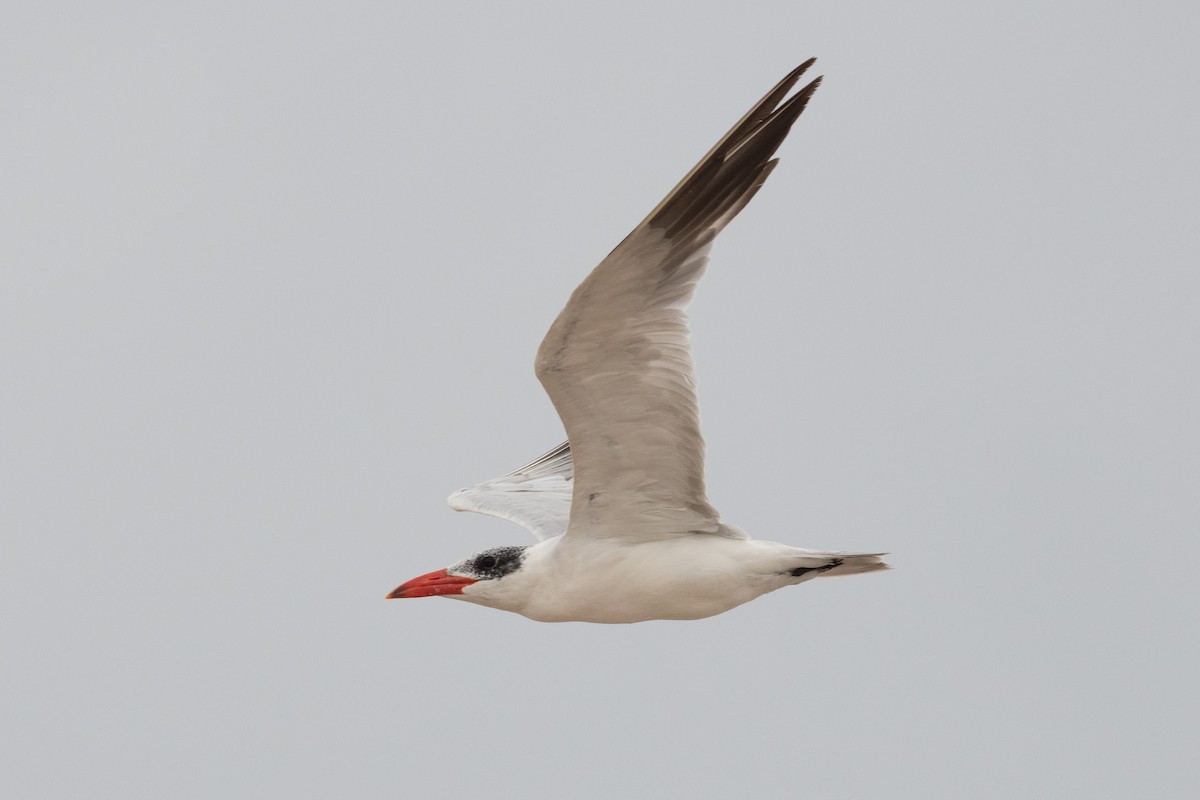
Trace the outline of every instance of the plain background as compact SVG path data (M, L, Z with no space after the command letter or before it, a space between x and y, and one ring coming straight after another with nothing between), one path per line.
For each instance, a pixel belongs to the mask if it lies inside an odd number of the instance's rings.
M1183 2L837 2L765 3L5 3L0 45L3 272L0 276L3 684L4 798L596 797L672 798L1197 797L1199 446L1197 5ZM894 572L786 589L708 621L627 626L545 625L461 602L383 600L394 585L488 546L530 542L518 527L445 508L449 491L514 468L561 440L561 426L531 372L535 347L572 288L761 94L810 54L828 79L795 130L769 183L721 239L692 313L714 505L755 536L809 547L891 550Z

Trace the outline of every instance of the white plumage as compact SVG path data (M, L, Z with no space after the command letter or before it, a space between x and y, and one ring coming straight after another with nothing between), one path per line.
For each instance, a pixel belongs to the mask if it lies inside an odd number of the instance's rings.
M541 541L566 533L570 513L574 471L569 444L565 442L529 464L506 475L455 492L447 500L452 509L459 511L473 511L498 517L525 527Z
M536 372L566 427L568 441L513 473L456 492L448 499L452 508L490 514L525 526L541 541L534 546L495 548L403 584L388 597L450 596L514 612L542 621L634 622L652 619L694 619L720 613L770 591L819 576L845 575L887 569L878 554L814 551L753 539L720 519L705 493L704 458L686 308L706 267L713 239L749 201L778 162L771 158L819 84L820 77L784 101L812 60L794 70L745 115L638 227L583 280L549 330L537 353Z

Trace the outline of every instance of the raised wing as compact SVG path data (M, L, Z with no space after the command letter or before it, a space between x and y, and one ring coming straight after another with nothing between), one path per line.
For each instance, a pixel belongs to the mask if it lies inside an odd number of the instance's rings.
M689 329L684 311L706 266L712 240L759 190L777 161L770 159L820 83L818 77L785 102L786 95L814 60L809 60L788 75L741 119L631 234L592 271L571 297L542 342L536 360L536 372L565 425L576 465L568 540L583 536L652 539L695 533L733 535L707 500L704 481L704 445L700 430Z
M506 475L455 492L448 499L449 506L458 511L473 511L498 517L518 524L526 528L541 541L564 533L567 527L572 499L573 465L569 443L565 442L532 462Z

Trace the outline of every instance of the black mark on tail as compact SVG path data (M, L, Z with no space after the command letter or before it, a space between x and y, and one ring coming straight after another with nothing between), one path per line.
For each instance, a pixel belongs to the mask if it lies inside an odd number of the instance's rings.
M830 563L819 567L798 567L790 570L789 574L794 577L799 577L811 572L823 573L842 565L843 559L833 559Z

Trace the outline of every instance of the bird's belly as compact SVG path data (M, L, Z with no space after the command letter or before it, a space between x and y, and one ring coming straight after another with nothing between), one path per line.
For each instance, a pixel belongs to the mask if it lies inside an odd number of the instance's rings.
M722 565L703 568L692 567L682 572L659 569L630 568L628 563L610 569L594 568L561 579L539 589L520 613L538 621L578 621L598 623L629 623L659 619L690 620L717 615L779 587L775 583L752 578L743 572L724 569Z
M712 602L688 604L666 603L656 607L645 604L633 605L614 603L594 603L546 608L532 606L520 613L531 619L543 622L564 622L573 621L606 624L624 624L655 620L689 620L700 619L722 613L747 601L743 600L734 603L722 602Z

